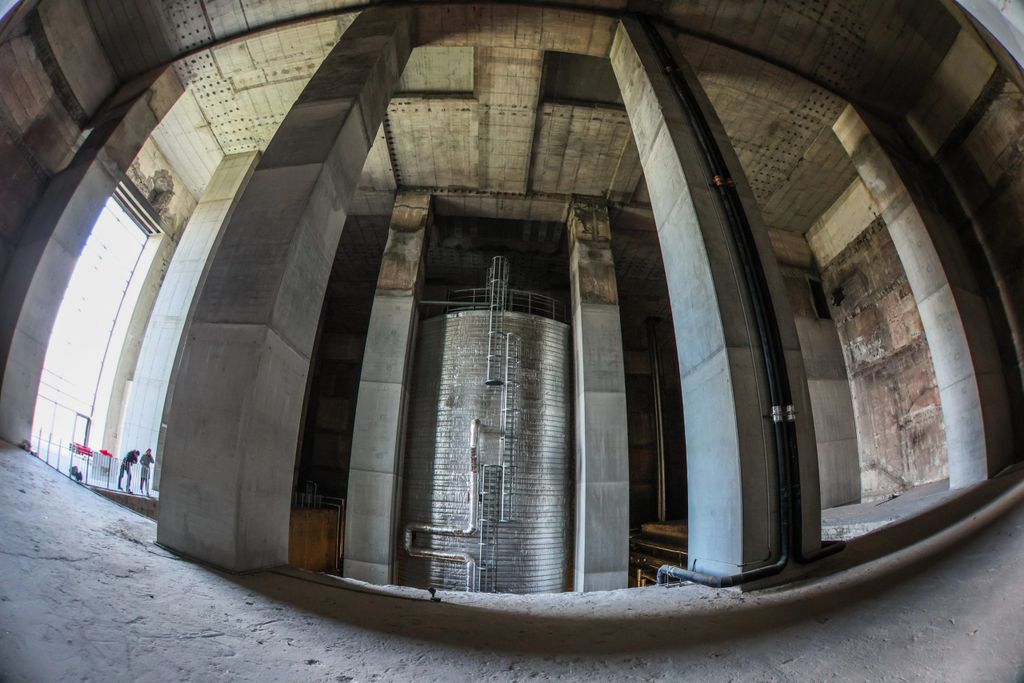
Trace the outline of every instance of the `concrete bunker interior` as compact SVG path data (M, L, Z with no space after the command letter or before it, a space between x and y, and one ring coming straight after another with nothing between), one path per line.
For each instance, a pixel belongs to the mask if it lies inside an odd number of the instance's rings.
M614 267L609 283L619 301L629 457L630 586L654 584L658 567L666 562L685 563L686 535L685 445L674 332L655 225L649 211L637 210L631 198L646 191L631 137L624 134L624 110L609 60L561 52L543 53L542 100L554 104L593 102L598 116L610 116L615 127L611 148L600 153L623 168L588 166L599 159L576 160L580 173L590 175L574 188L595 191L611 183L600 195L579 198L603 203L614 197L605 218L617 237L611 243ZM440 429L415 390L423 364L438 368L445 358L432 334L429 343L423 337L437 315L488 310L488 280L493 256L504 260L509 275L508 313L531 312L569 327L572 323L568 224L572 208L556 193L543 192L550 182L527 180L536 189L527 200L480 211L478 196L457 190L416 201L430 204L423 246L413 359L406 381L410 395L402 428L403 458L409 458L416 442ZM392 257L387 247L392 215L348 217L336 257L322 315L295 478L297 494L313 490L323 499L346 500L360 377L374 296ZM556 563L563 579L543 584L546 591L571 590L574 459L573 373L569 334L557 365L566 374L537 397L535 410L551 411L560 385L567 393L566 413L557 424L566 450L563 501L552 508L564 548ZM402 545L408 518L404 500L397 503L403 511L392 541L398 548L392 579L402 584L487 591L482 578L428 581L408 579L409 548ZM459 441L459 451L437 452L437 465L448 459L457 490L467 487L470 444ZM460 526L470 515L468 501L458 494L432 516L435 524ZM471 560L478 575L485 575L483 529L473 521ZM502 435L503 412L500 407L480 431L498 435L500 449L510 449ZM452 558L434 561L433 579L440 579L446 564L463 571L465 549ZM474 496L481 509L487 500L482 469ZM523 447L543 462L544 447L531 438ZM470 391L472 373L459 372L460 392ZM522 581L531 573L520 567L509 571ZM547 515L540 514L531 524L543 529ZM404 462L404 496L408 498L409 475ZM396 204L415 193L399 191ZM531 172L553 174L538 164Z
M6 203L4 264L11 287L0 425L8 441L30 440L32 377L58 288L83 229L70 207L92 206L112 193L111 164L148 199L165 206L165 252L150 275L152 295L119 368L102 446L156 445L161 544L231 571L252 571L292 561L372 583L486 592L593 591L656 584L662 564L679 569L667 577L730 584L806 565L858 532L835 509L887 501L928 487L950 493L987 480L1017 460L1021 422L1019 237L1021 101L1019 70L956 7L886 7L887 27L902 26L928 48L856 50L867 16L828 16L839 28L819 72L679 29L695 17L541 6L409 5L336 12L236 35L166 63L111 47L121 29L92 4L67 1L93 30L81 38L109 69L102 94L61 54L31 64L50 83L60 56L69 72L52 102L68 104L68 91L90 108L67 119L65 147L52 150L28 132L49 114L23 108L10 163L66 174ZM526 568L523 581L503 583L502 567L529 563L486 558L493 501L501 524L517 521L502 506L519 483L507 465L510 388L535 384L460 378L449 395L422 388L472 356L474 371L509 373L510 331L525 340L544 326L560 329L558 372L533 414L565 405L552 435L566 452L554 506L532 525L556 529L553 578ZM461 412L442 449L437 399L492 385L482 423ZM42 2L30 28L3 45L29 52L67 32L67 21ZM456 461L444 499L417 509L417 485L446 468L442 455ZM850 65L869 56L888 79L880 92ZM460 325L474 328L473 353L444 356ZM509 273L506 305L496 307L490 270ZM436 459L415 477L420 440ZM280 48L290 34L301 51Z
M556 308L572 309L568 231L574 204L557 193L571 188L573 197L604 204L613 238L610 242L621 333L629 468L628 586L651 585L663 564L687 565L687 509L686 444L676 339L656 222L633 137L621 132L629 122L609 59L547 50L543 52L538 107L547 117L536 125L534 145L552 133L547 119L573 118L581 104L616 126L610 149L575 151L573 183L567 183L564 157L554 166L542 147L528 169L525 199L484 202L472 191L456 188L425 198L427 217L414 328L453 306L440 305L471 287L481 287L492 254L508 260L515 287L552 297ZM807 364L810 400L816 412L822 507L886 500L925 484L945 485L947 472L935 376L904 270L891 244L876 237L883 220L868 213L871 224L858 228L860 237L839 255L794 246L787 231L776 229L771 235ZM345 501L362 366L373 303L388 264L388 230L396 218L385 213L393 204L374 195L398 189L397 175L379 185L368 160L360 190L368 215L350 215L343 230L322 314L295 477L296 492L315 491L325 498ZM866 308L895 305L902 335L919 356L888 361L886 346L903 347L904 341L865 340L848 328ZM432 92L432 98L414 105L396 94L381 129L389 145L392 174L400 166L402 115L412 106L445 108L441 96L458 97L458 92ZM395 566L408 564L410 550L403 546L405 515L399 513L385 542L395 546ZM421 576L412 585L479 590L487 583L467 576L445 582L435 571L432 582ZM806 235L809 242L862 185L855 180ZM434 522L455 528L469 513L468 501L434 516ZM872 279L889 299L876 304L863 300L863 281ZM863 344L870 344L871 380L865 385L859 378ZM408 583L407 572L393 568L371 580ZM396 438L401 459L409 453L406 421ZM832 542L844 539L850 532L837 526L824 529ZM483 544L468 558L482 575ZM778 179L761 178L760 192L777 191ZM877 462L874 452L899 453L895 463ZM423 357L407 350L416 360L403 381L408 385ZM464 551L439 562L465 566ZM875 316L872 334L891 335ZM859 446L857 424L872 434ZM407 70L424 60L414 49ZM846 252L862 263L843 265ZM477 506L486 499L478 482ZM472 524L477 539L486 534ZM471 75L457 87L470 87ZM883 307L883 320L895 320ZM563 589L573 588L567 573ZM413 440L425 426L417 423ZM394 504L404 510L400 493ZM835 182L846 181L847 170Z
M449 353L438 348L436 325L444 313L486 314L491 255L496 254L507 263L510 314L534 313L565 328L564 345L554 366L564 373L540 395L531 395L533 411L555 409L558 389L570 392L560 400L558 434L549 435L563 442L562 501L554 506L563 516L560 545L565 546L556 565L562 573L562 581L547 585L547 590L571 589L572 483L574 477L571 333L568 238L564 216L552 215L557 220L518 220L460 215L460 197L437 198L425 239L421 299L418 303L418 329L404 439L406 459L413 447L409 442L437 435L437 409L417 404L416 382L424 366L439 369ZM657 387L662 409L681 415L672 328L661 316L670 316L654 226L620 209L611 219L623 253L616 261L615 279L626 282L620 310L623 340L631 340L624 350L630 460L630 529L635 545L643 543L655 552L633 552L632 583L653 581L659 564L685 557L685 464L681 420L658 427L654 392ZM348 462L362 360L378 272L370 266L385 257L389 216L349 219L340 243L328 296L311 384L302 449L296 472L297 491L314 490L327 498L344 499L348 491ZM481 450L511 448L501 440L502 408L491 409L482 430L495 437ZM470 444L459 442L459 449L448 454L459 489L464 489ZM666 445L663 514L658 515L658 440ZM667 543L641 537L642 524L675 521L660 531L670 535ZM460 503L433 517L440 524L446 516L460 523L468 517L468 500ZM402 543L404 523L396 531L398 572L409 561ZM472 392L474 373L458 373L459 392ZM527 447L544 458L544 447L530 434ZM466 587L462 577L453 583L436 582L435 587ZM468 420L448 431L469 434ZM447 204L456 215L440 215L439 203ZM486 498L482 471L480 506ZM652 364L650 348L653 341L657 358ZM361 276L364 288L350 284ZM367 241L376 241L375 250L366 249ZM478 340L488 330L475 328ZM538 367L526 370L535 380ZM658 383L652 377L651 368L658 369ZM533 522L543 528L544 515ZM423 337L431 329L430 342Z

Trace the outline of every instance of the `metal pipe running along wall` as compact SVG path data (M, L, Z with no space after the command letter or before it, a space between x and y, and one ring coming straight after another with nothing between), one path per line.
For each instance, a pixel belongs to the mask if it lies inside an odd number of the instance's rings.
M415 534L447 536L459 538L472 538L478 534L478 522L479 439L481 420L475 417L471 422L469 441L469 465L468 498L469 504L466 524L461 526L410 523L405 526L404 535L404 547L409 556L434 560L458 562L465 565L466 579L466 591L474 590L474 575L476 568L476 560L469 552L461 551L434 549L427 546L416 546L415 541Z
M795 428L795 416L787 367L774 306L763 267L757 252L750 224L719 146L689 85L680 73L678 65L658 30L647 17L638 14L636 18L654 49L697 139L707 176L715 188L742 271L744 284L749 296L758 330L772 410L777 466L777 491L780 510L779 519L780 552L775 562L763 567L727 576L709 575L673 565L664 565L658 570L657 581L662 585L669 577L713 587L726 587L745 583L780 573L788 564L790 557L804 564L843 549L844 544L836 543L823 546L809 555L802 553L802 501L799 480L799 458Z

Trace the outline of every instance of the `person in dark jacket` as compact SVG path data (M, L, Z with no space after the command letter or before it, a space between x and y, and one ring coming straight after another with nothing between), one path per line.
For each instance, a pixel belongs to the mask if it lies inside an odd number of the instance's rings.
M138 462L139 454L139 450L131 450L122 458L118 481L118 489L122 491L121 483L125 475L127 475L127 485L125 490L129 493L131 493L130 489L132 476L132 466Z

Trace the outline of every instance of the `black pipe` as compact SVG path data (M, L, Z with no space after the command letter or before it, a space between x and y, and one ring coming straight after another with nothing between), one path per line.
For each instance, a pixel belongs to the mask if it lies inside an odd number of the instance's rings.
M667 565L659 569L658 580L660 584L669 576L716 587L737 585L782 572L791 554L799 562L806 563L842 549L842 544L827 545L808 555L803 553L802 497L799 479L799 456L794 422L795 416L786 360L774 307L763 266L759 257L750 224L719 146L693 92L679 72L679 67L660 34L648 18L638 14L637 19L658 56L676 95L691 125L704 159L706 172L716 190L743 273L759 335L772 409L777 461L777 482L780 513L779 518L780 552L776 562L771 565L729 576L718 577Z
M689 570L679 566L664 564L658 570L656 579L657 585L665 585L668 578L691 582L714 588L726 588L739 585L778 574L788 565L788 557L780 554L780 558L773 564L731 575L723 576L711 575Z

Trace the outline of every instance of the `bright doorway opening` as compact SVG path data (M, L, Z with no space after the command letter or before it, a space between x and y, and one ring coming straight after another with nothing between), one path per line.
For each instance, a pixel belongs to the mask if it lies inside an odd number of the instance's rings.
M124 344L131 318L161 235L142 226L112 197L107 201L94 226L74 270L59 310L47 349L33 421L33 442L41 457L46 453L68 461L57 469L67 470L72 464L68 458L73 443L98 449L104 448L103 433L115 370Z

